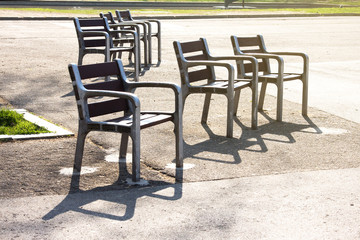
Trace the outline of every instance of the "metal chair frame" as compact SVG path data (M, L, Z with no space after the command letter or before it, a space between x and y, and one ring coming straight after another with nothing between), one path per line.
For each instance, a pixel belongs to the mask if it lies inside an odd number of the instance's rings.
M84 65L69 64L69 71L73 86L79 114L78 131L74 163L74 167L79 173L81 169L85 140L87 134L91 131L117 132L122 134L120 148L119 158L125 158L126 156L129 136L132 140L132 180L137 183L140 179L140 130L149 127L170 121L174 123L174 130L176 141L176 168L183 168L183 146L182 123L182 110L181 91L180 87L173 83L147 82L131 82L127 81L121 60L118 59L112 62ZM150 88L167 88L173 90L175 99L175 107L174 111L140 111L140 100L133 92L138 88ZM93 118L106 116L106 114L120 113L120 116L115 119L101 120L94 120ZM99 81L99 79L110 77L116 76L116 80L106 81ZM91 80L89 84L83 84L83 80L87 81Z
M258 35L254 37L243 37L231 36L231 40L233 48L234 54L240 56L252 56L257 58L259 62L259 72L258 79L261 84L259 103L258 109L262 112L263 108L267 84L268 83L274 83L277 87L277 110L276 117L277 121L282 121L283 95L283 83L287 81L297 80L301 80L303 85L302 94L302 115L306 116L308 107L308 85L309 63L309 58L305 53L293 52L270 52L266 50L265 43L262 35ZM302 73L292 73L284 72L284 60L282 56L296 56L302 58ZM252 72L251 67L245 64L241 61L238 61L238 77L243 77L248 78L248 72ZM272 59L276 61L278 67L276 72L272 72L270 68L270 60Z
M212 56L209 51L207 43L205 38L200 38L199 40L187 42L174 41L173 43L179 68L181 80L182 96L183 106L188 95L195 93L205 93L205 98L201 123L207 123L211 94L222 94L226 96L227 100L227 125L226 136L230 138L233 136L233 118L237 112L241 89L249 87L252 91L252 99L251 128L257 130L257 61L254 57L248 56ZM232 61L243 60L250 61L253 68L253 74L251 79L234 79L234 66L227 61ZM217 79L215 72L217 67L226 69L228 74L227 79Z

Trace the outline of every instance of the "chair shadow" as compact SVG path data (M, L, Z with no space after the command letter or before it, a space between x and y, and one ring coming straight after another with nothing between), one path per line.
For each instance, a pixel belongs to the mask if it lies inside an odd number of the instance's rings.
M62 201L49 212L41 218L46 221L54 218L67 212L75 212L108 219L120 221L125 221L130 219L134 216L137 199L142 198L145 196L170 201L176 201L182 197L182 179L183 173L182 169L176 169L176 176L181 182L174 184L170 184L166 182L158 181L152 181L150 186L127 186L117 191L114 189L119 188L118 184L121 180L119 174L119 179L114 184L102 187L98 187L87 191L80 190L80 174L74 171L72 175L69 193ZM85 209L87 205L98 201L100 200L126 206L126 209L124 213L119 215ZM162 195L156 192L173 187L173 196L168 196ZM120 162L118 167L126 169L126 163Z
M216 135L207 124L202 124L209 137L208 139L202 142L191 145L184 141L184 146L186 150L184 154L184 158L191 158L208 161L230 164L240 164L241 160L240 151L260 152L267 152L268 148L265 141L271 141L291 144L296 142L296 140L293 136L293 133L300 132L314 134L321 134L322 132L318 126L307 116L303 116L307 123L308 124L301 124L286 122L278 122L272 119L264 113L261 113L269 122L264 125L259 126L258 130L253 130L250 128L243 125L238 117L234 118L235 123L239 125L242 130L241 138L227 138L224 136ZM233 156L234 161L227 161L198 156L201 152L206 152ZM313 131L306 131L310 128L315 130Z

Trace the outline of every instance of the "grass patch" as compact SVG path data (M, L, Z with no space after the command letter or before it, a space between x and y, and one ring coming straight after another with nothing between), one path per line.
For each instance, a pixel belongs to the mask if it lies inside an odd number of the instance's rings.
M23 115L18 113L15 111L7 109L0 109L0 134L3 135L13 135L26 134L30 134L48 133L50 132L46 129L38 126L24 119Z

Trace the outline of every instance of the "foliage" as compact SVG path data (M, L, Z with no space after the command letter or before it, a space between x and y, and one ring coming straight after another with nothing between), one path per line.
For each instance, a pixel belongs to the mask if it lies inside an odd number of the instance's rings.
M0 109L0 134L10 135L25 134L29 134L48 133L49 131L42 127L40 127L30 122L25 120L22 114L20 114L12 110L6 109Z

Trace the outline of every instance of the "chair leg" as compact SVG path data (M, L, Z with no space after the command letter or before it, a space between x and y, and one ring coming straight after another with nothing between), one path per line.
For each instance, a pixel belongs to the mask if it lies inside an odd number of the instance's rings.
M150 43L147 42L147 38L148 37L144 36L144 42L143 40L144 46L144 64L147 68L149 64L148 58L149 59L150 57L148 55L152 54L148 52L149 50L148 51Z
M257 85L253 85L251 91L252 89L252 100L251 124L251 128L254 130L258 129L258 96L258 92Z
M119 159L124 158L126 158L127 151L128 145L129 134L125 133L122 133L120 147L119 155Z
M132 180L133 182L137 182L140 181L140 131L137 131L132 138Z
M158 61L161 62L161 38L160 31L159 29L158 38L157 36L158 42Z
M302 102L302 115L307 116L308 100L308 84L307 77L302 81L303 85Z
M183 166L183 137L182 118L182 114L180 111L175 118L174 123L175 127L174 132L175 132L176 148L176 168L182 168Z
M283 100L283 82L281 81L280 83L276 84L277 86L277 107L276 120L280 122L282 121L282 116Z
M147 32L145 37L144 35L145 40L147 41L148 49L148 63L151 64L152 64L152 29L150 21L147 25Z
M234 102L234 106L233 115L236 116L237 114L238 107L239 103L241 90L237 90L236 92L235 90Z
M139 81L139 73L141 68L140 63L140 54L136 46L135 47L137 50L135 50L134 55L134 81L137 82Z
M234 97L233 95L231 96L227 96L228 101L227 114L227 132L226 137L228 138L232 138L233 136L233 117L234 101Z
M81 172L81 168L83 155L84 148L86 136L87 136L88 132L83 129L79 122L79 127L77 139L75 155L74 164L74 168L76 171Z
M260 95L258 109L260 111L264 110L263 109L264 102L266 90L267 85L267 81L263 81L261 85Z
M205 97L203 110L201 123L206 123L207 121L209 109L211 97L211 93L206 93Z

